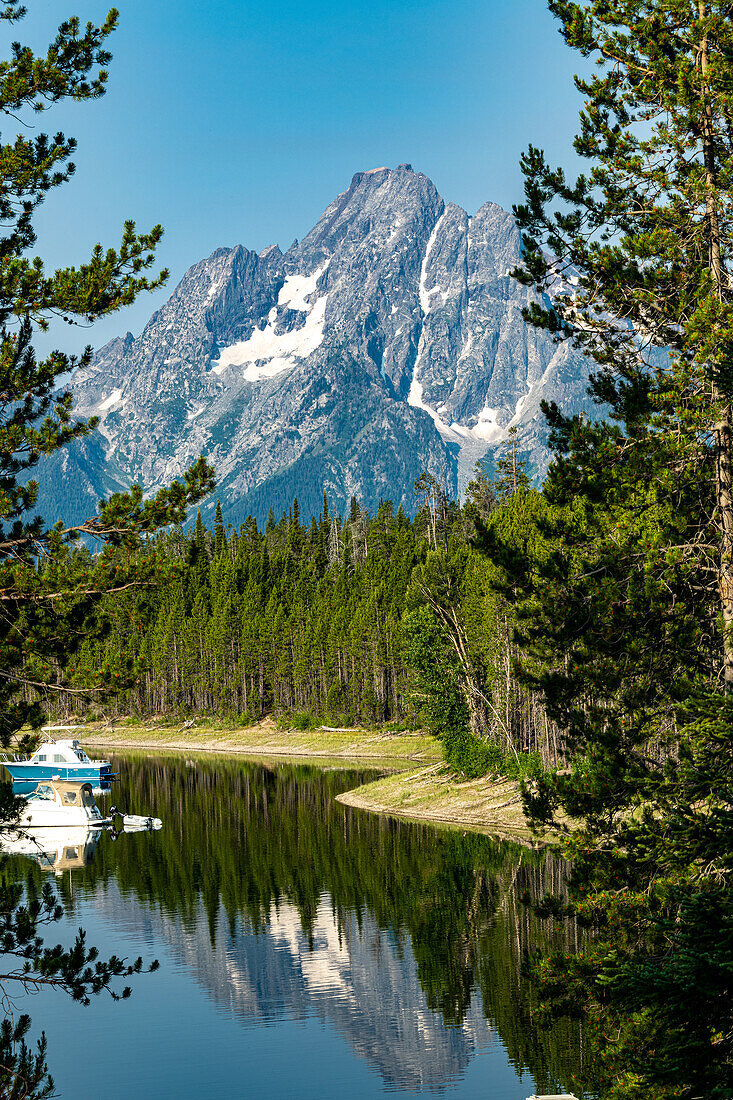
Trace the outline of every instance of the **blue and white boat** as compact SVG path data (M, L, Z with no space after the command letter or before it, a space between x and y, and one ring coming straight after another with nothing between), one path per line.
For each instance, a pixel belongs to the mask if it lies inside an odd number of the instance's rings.
M109 789L113 776L110 762L105 760L91 760L76 739L54 740L47 735L60 730L73 730L80 727L48 727L42 731L49 738L41 743L31 756L8 758L1 760L15 783L36 783L42 780L58 778L82 783L87 782L97 789Z

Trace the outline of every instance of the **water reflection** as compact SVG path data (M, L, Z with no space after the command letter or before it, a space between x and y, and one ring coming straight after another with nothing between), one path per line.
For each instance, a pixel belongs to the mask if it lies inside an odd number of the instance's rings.
M9 855L20 855L29 856L45 871L50 871L59 874L86 866L92 861L99 840L100 830L79 826L69 828L47 827L26 829L17 834L9 833L0 833L0 851Z
M515 844L389 820L351 810L335 802L335 795L369 777L355 773L210 760L191 766L178 757L153 761L128 755L115 762L122 774L122 804L148 806L166 822L163 833L125 836L116 845L103 835L94 859L60 880L59 889L70 917L83 919L84 898L93 902L94 912L140 945L159 944L185 968L218 1011L252 1029L278 1027L282 1022L315 1020L345 1038L358 1060L370 1067L382 1088L418 1092L464 1087L466 1072L478 1052L487 1053L486 1074L502 1074L504 1092L494 1091L489 1079L482 1094L521 1099L534 1090L516 1074L530 1072L538 1092L581 1091L573 1075L582 1072L580 1036L566 1024L542 1034L531 1024L532 992L521 979L523 954L549 936L519 901L524 891L539 893L557 886L563 870L551 859Z

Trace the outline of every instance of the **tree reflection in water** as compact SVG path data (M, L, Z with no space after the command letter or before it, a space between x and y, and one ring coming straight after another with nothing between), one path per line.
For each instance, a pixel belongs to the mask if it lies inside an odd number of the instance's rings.
M74 872L74 884L97 892L101 906L122 895L128 915L157 913L181 956L195 958L200 982L238 1016L304 1012L303 999L319 994L323 1005L306 1011L333 1015L340 1005L338 1026L393 1087L436 1088L446 1083L439 1076L460 1071L461 1050L485 1016L496 1030L516 1071L531 1073L540 1091L551 1092L562 1086L580 1094L584 1074L581 1031L566 1021L541 1032L532 1023L534 992L521 975L526 950L548 945L549 936L572 937L572 932L551 933L519 900L526 891L535 896L562 886L562 866L552 857L512 842L390 819L350 809L337 803L334 796L372 777L374 773L204 758L192 764L177 756L153 759L131 754L114 762L124 779L113 797L118 804L149 809L164 820L163 832L99 844L93 863ZM76 904L66 876L58 885L68 911ZM359 1009L343 1015L349 998ZM433 1044L433 1059L424 1048Z

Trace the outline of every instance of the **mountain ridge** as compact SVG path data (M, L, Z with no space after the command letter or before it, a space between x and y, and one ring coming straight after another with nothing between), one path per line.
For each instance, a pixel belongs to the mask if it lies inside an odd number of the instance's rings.
M352 494L371 510L385 497L413 511L412 484L424 468L436 476L452 496L462 491L477 459L496 452L516 423L522 451L538 479L547 467L547 429L539 407L544 397L556 400L566 412L591 411L586 391L589 364L577 351L526 325L520 312L533 295L509 276L521 257L521 240L512 216L490 201L472 215L441 197L431 180L406 164L354 173L348 188L333 199L304 238L283 252L276 243L256 253L241 245L217 249L188 269L166 303L152 315L138 338L129 333L108 342L72 381L77 416L100 416L101 446L77 449L74 460L79 470L77 503L94 509L94 486L121 487L138 480L147 493L170 481L204 451L217 469L218 487L204 514L219 496L226 519L239 524L250 511L261 521L271 505L278 511L298 496L303 515L320 509L324 488L337 511L344 511ZM60 466L50 468L52 495L63 500Z

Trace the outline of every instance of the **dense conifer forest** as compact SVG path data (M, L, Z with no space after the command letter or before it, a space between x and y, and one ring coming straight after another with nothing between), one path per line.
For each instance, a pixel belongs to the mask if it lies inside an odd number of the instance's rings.
M117 551L126 569L130 552L154 563L164 583L149 588L137 586L104 602L97 623L63 671L71 684L120 687L104 704L104 717L167 715L220 715L249 724L268 714L304 724L428 724L460 758L461 766L474 773L485 769L488 744L498 757L528 753L547 764L556 760L560 744L538 701L514 677L510 614L506 600L495 591L497 570L471 546L476 517L483 515L489 525L512 523L511 517L540 506L538 493L530 490L513 453L493 483L477 472L464 507L448 500L433 477L424 474L415 485L417 512L413 519L384 500L373 517L352 500L348 517L333 516L325 493L320 515L303 524L297 502L276 521L272 511L263 532L251 517L237 530L224 529L219 508L213 532L204 528L199 515L192 530L175 529L158 535L143 549Z

